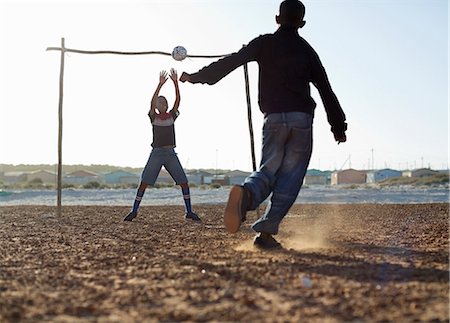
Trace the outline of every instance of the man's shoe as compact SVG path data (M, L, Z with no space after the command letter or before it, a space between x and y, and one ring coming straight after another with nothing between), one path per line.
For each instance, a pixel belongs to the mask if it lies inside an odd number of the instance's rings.
M132 211L122 220L125 221L132 221L137 215L137 213Z
M230 191L228 200L227 204L225 208L224 216L224 220L225 226L228 232L233 233L238 231L242 222L246 220L246 216L248 201L248 191L242 186L233 186Z
M254 240L254 246L260 249L264 250L268 250L281 249L282 245L271 235L267 233L260 233L260 235L256 236Z
M197 214L193 212L190 212L185 214L185 219L190 219L194 221L198 221L201 222L201 220L199 216Z

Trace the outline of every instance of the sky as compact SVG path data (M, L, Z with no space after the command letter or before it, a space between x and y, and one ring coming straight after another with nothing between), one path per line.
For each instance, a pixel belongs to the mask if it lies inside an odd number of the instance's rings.
M310 167L323 170L384 168L407 169L425 167L443 169L448 167L449 125L448 100L448 2L443 0L306 0L306 26L298 31L317 51L326 70L333 88L347 117L348 127L346 143L336 145L318 93L313 86L312 95L317 104L314 121L314 144ZM171 52L175 46L182 45L193 55L219 55L235 52L259 35L274 32L278 27L275 20L280 1L266 0L111 0L50 0L46 1L0 0L0 164L56 164L58 160L58 114L60 59L60 51L46 51L46 47L59 47L64 36L66 48L90 50L155 51ZM120 166L144 167L151 150L152 128L147 115L150 101L159 79L159 71L174 68L180 72L194 73L215 60L189 58L179 62L167 56L153 55L140 56L90 55L67 53L65 57L63 111L63 164L106 164ZM177 153L183 166L190 169L209 168L252 170L243 67L239 67L214 86L184 83L180 85L181 96L180 115L176 122ZM263 116L259 110L257 99L257 62L249 63L251 100L257 164L260 160L261 138ZM174 99L174 88L169 79L161 91L171 105Z

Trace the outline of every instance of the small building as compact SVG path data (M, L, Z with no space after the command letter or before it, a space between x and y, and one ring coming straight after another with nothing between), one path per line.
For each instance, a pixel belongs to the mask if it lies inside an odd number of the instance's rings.
M102 180L101 176L95 173L89 171L83 170L79 170L66 174L63 178L63 182L67 184L78 185L84 185L90 182L97 182L101 184Z
M122 170L118 170L118 171L111 172L104 175L105 183L108 184L135 184L139 183L140 176L136 174L128 172Z
M422 168L420 169L419 169L404 171L403 174L404 177L412 177L417 178L431 176L436 175L440 172L426 168Z
M322 171L314 169L310 169L312 170L307 170L306 174L304 178L303 183L305 185L325 185L329 184L330 174L332 172L326 171Z
M203 184L211 184L213 180L215 175L211 174L210 175L204 176L203 179Z
M348 170L337 171L333 172L331 178L331 185L350 184L362 184L366 182L366 172L352 169L346 169Z
M204 184L219 184L224 186L229 185L229 177L225 175L221 174L219 175L213 175L204 177Z
M11 184L20 183L22 183L26 182L28 178L27 173L23 172L4 172L1 178L0 178L3 182Z
M221 186L225 186L230 185L229 178L227 175L215 175L212 180L212 184L220 184Z
M370 171L367 173L367 177L366 179L367 183L373 183L380 182L389 178L401 177L402 176L402 172L396 170L390 169L381 169L383 170L378 170Z
M173 185L176 183L166 169L161 169L156 181L157 184L162 184Z
M198 185L204 184L204 179L205 177L212 176L212 174L201 170L194 170L196 171L191 171L186 174L188 179L189 183L192 183Z
M243 184L246 178L251 175L251 173L238 170L233 170L235 171L231 171L225 174L229 179L229 185L239 185Z
M41 179L42 183L49 184L55 184L57 181L57 173L55 172L50 171L46 170L36 170L38 171L31 172L27 174L27 181L30 182L34 180Z

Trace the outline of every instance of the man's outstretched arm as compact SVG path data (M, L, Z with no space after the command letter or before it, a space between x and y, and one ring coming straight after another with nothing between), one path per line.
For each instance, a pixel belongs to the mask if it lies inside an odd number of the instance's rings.
M203 68L197 73L190 74L183 72L180 78L180 82L201 83L205 83L212 85L216 83L235 69L240 66L250 61L253 61L257 59L260 50L261 42L261 37L258 37L250 42L249 44L237 52L223 58Z

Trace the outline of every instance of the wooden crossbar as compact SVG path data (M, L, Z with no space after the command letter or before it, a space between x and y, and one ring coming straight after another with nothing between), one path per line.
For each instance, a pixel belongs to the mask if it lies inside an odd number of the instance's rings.
M83 54L105 54L128 55L154 55L154 54L158 55L171 56L171 53L160 51L124 51L102 50L83 50L67 48L55 47L48 47L46 51L60 51L76 53ZM223 55L188 55L185 57L196 58L222 58L230 55L228 53Z

